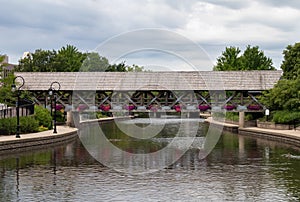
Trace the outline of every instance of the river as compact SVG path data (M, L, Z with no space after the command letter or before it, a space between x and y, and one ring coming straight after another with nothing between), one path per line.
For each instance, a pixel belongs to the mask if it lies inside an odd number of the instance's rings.
M123 159L117 158L113 152L103 155L107 151L100 148L97 152L93 151L98 147L89 147L84 139L90 134L97 134L98 126L90 125L81 130L80 137L70 142L37 150L32 150L24 152L15 152L0 155L0 201L115 201L300 201L300 148L294 147L277 142L243 136L226 132L223 132L213 150L206 156L202 156L201 149L207 128L201 121L197 123L198 128L194 138L194 143L190 145L186 151L171 163L165 155L170 155L169 150L164 154L159 155L149 163L146 155L158 152L168 145L178 131L182 134L175 121L169 123L154 137L139 140L135 137L125 137L125 131L122 132L120 123L101 123L101 128L114 146L130 154L143 154L144 161L142 167L150 172L141 173L135 169L138 162L131 158ZM133 125L147 128L148 124L140 120L135 120ZM96 141L94 137L89 137L90 142ZM158 170L153 169L153 164L157 165ZM118 167L116 160L122 161ZM121 124L131 124L125 121ZM186 127L183 131L190 131ZM168 163L165 167L160 166ZM124 170L120 169L124 165Z

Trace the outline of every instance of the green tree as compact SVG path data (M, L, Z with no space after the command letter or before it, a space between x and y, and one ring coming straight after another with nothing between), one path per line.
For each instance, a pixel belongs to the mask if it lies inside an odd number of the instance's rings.
M79 71L80 68L87 54L80 53L77 48L71 45L67 45L66 47L62 47L59 51L51 50L44 50L38 49L33 53L29 54L24 58L19 60L19 64L16 68L16 71L23 72L70 72Z
M252 70L274 70L276 69L272 66L273 64L271 59L265 56L263 51L259 50L259 46L250 47L252 46L248 45L242 55L240 55L240 49L235 47L226 47L225 51L221 54L223 55L218 58L217 59L217 63L212 70L217 71L225 71Z
M293 45L288 45L286 49L283 51L284 59L283 64L282 62L281 68L283 71L283 77L287 79L296 79L300 77L300 43L296 43Z
M80 70L82 71L89 72L104 72L109 66L110 65L108 59L99 55L98 53L94 52L90 53L87 53L87 57L86 58L83 62Z
M7 75L9 76L4 77L3 73L3 69L2 68L7 64L2 63L4 59L4 56L0 56L0 103L5 104L11 104L15 101L14 100L13 94L11 90L11 86L13 79L14 78L12 74Z
M127 72L127 65L126 67L125 62L120 62L122 63L110 65L105 71L108 72Z
M25 58L19 60L19 64L16 68L15 70L21 72L53 72L57 71L57 67L54 62L56 55L56 51L54 50L44 50L38 49L33 53L28 54Z
M284 56L284 60L281 66L283 73L283 77L270 91L264 92L264 96L262 98L262 102L269 108L274 111L274 115L273 120L274 122L283 123L290 123L295 120L300 120L300 76L299 72L300 64L300 44L296 43L295 45L288 45L286 49L283 52Z
M56 71L61 72L76 72L80 70L82 64L86 57L86 54L81 53L76 47L71 45L67 45L66 47L62 47L58 52L56 56L54 61L55 63Z
M11 90L11 85L13 82L14 77L13 74L10 74L6 77L1 77L0 82L1 82L0 87L0 103L11 105L13 105L15 101L15 97L12 91Z
M274 70L276 69L272 66L273 64L272 60L264 55L264 52L260 50L258 46L251 47L249 44L241 57L242 70Z
M127 69L127 71L132 72L140 72L145 71L143 66L139 66L134 64L132 66L128 66Z
M218 57L216 66L214 66L213 70L216 71L226 71L235 70L239 70L241 64L239 55L241 51L238 47L229 46L231 47L226 47L225 51L223 53L222 51L222 56Z
M296 111L300 111L300 78L299 78L295 80L288 80L284 79L279 81L278 82L269 92L265 92L263 99L262 97L262 102L266 105L272 110L279 110Z

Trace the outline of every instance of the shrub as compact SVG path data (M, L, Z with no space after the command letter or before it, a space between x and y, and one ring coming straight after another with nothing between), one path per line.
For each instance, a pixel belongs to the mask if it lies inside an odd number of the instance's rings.
M39 126L43 126L49 129L51 129L51 124L52 120L51 115L48 109L44 108L40 106L36 105L35 108L35 114L34 116L35 118L38 122Z
M17 122L16 117L12 118L8 118L0 119L0 135L10 135L16 133Z
M32 116L29 116L25 117L20 117L20 132L22 133L26 133L37 132L38 130L39 125L37 120ZM0 119L0 134L3 135L11 135L16 133L17 123L17 118L15 117L11 118Z
M300 111L276 111L273 116L273 122L278 123L286 124L290 124L294 122L293 121L299 122L300 120Z
M37 132L38 130L39 125L39 121L37 120L32 116L28 116L26 117L20 117L20 127L21 133L26 133Z

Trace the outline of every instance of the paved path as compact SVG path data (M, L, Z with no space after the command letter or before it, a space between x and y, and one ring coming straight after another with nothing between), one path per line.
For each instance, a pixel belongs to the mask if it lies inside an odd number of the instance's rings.
M73 132L75 132L79 129L66 126L57 126L57 132L59 133L55 134L54 135L53 130L50 130L41 132L26 134L20 134L21 138L16 138L15 135L1 136L0 137L0 142L15 141L21 141L25 139L31 139L43 137L49 136L50 137L55 136L72 133Z
M16 138L15 135L4 136L0 136L0 151L3 152L7 151L11 151L15 149L29 149L35 147L42 147L45 145L49 145L61 142L64 142L76 137L78 128L74 128L66 126L57 126L57 133L55 134L54 135L53 130L51 130L35 133L26 134L22 134L21 133L20 138Z

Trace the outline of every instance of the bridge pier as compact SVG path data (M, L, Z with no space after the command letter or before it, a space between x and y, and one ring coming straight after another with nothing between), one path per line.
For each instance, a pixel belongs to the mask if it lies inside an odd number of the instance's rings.
M240 113L239 111L239 126L240 128L244 128L245 124L245 112L241 111Z
M67 116L66 125L71 127L75 127L75 124L73 116L77 115L78 117L78 113L75 112L75 113L71 111L67 111Z

